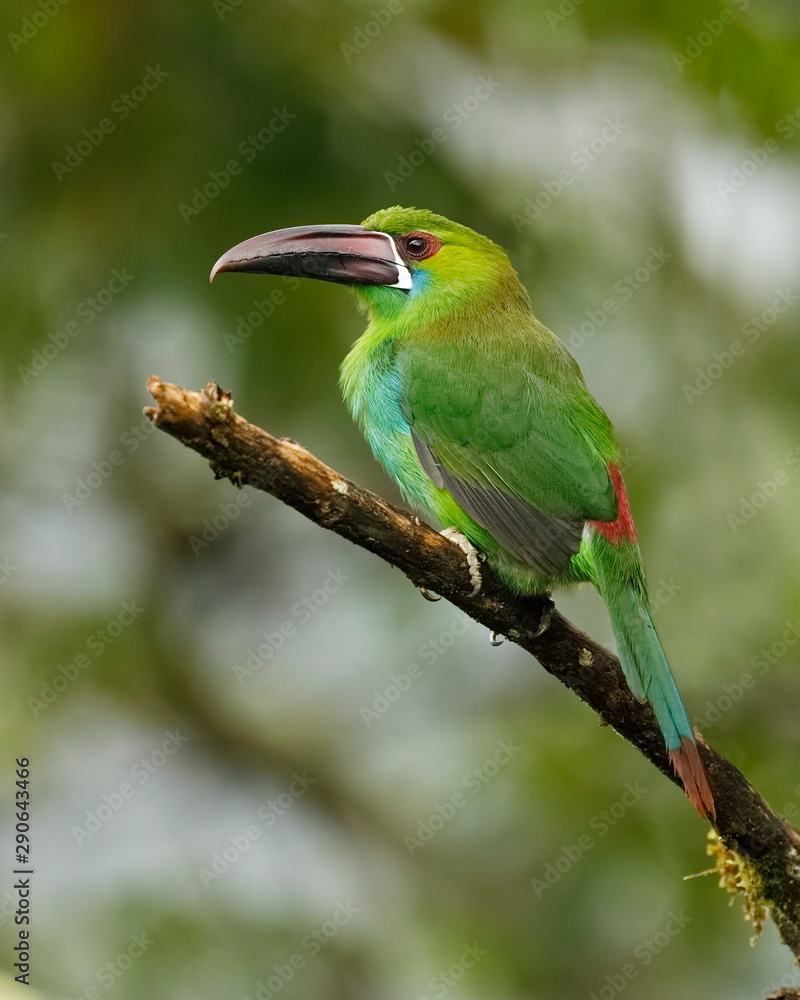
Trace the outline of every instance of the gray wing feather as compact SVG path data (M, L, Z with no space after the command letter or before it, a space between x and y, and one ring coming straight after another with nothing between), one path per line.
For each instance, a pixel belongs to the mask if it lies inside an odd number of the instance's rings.
M485 529L512 555L544 576L557 576L568 568L570 558L578 552L581 544L584 520L581 516L563 517L548 515L513 493L502 490L492 483L476 469L474 478L483 479L483 483L470 483L456 476L440 463L431 448L412 432L412 439L423 469L437 487L447 489L466 512Z
M430 449L416 434L412 432L412 439L416 452L425 472L438 488L445 488L442 468Z

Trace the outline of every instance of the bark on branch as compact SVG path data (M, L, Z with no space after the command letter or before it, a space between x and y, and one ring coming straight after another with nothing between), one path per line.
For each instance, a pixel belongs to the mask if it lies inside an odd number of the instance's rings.
M272 494L314 521L372 552L404 572L415 585L437 593L489 629L506 636L527 651L657 767L667 778L679 784L669 765L662 736L651 709L630 695L617 658L554 611L546 632L537 634L542 614L549 606L547 599L515 596L484 564L482 592L474 599L465 556L456 545L405 511L340 476L292 440L276 438L234 413L230 394L209 381L202 392L190 392L152 376L147 386L158 405L144 410L155 425L207 458L217 478L227 477L238 486L249 485ZM738 770L701 738L697 740L716 803L717 864L724 887L745 893L747 913L757 925L766 905L785 943L800 960L800 834L773 811Z

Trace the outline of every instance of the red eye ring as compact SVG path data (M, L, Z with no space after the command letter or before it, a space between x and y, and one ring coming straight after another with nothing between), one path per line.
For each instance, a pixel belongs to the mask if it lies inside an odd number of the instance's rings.
M404 256L413 260L424 260L436 254L441 249L441 242L432 234L422 231L415 231L398 237L397 241Z

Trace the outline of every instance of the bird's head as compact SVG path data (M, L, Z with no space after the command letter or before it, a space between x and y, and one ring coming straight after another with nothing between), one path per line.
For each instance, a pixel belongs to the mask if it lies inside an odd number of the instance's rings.
M430 211L396 206L376 212L359 225L305 226L269 232L242 242L223 255L212 269L211 280L221 270L312 277L353 286L368 311L376 317L428 320L443 318L457 310L493 302L512 300L527 305L527 294L522 288L504 250L486 237Z

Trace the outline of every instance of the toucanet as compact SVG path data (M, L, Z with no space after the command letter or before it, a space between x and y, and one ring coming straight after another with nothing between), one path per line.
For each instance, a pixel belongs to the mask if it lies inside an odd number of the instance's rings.
M486 237L427 210L395 207L376 212L360 225L305 226L269 232L236 245L218 260L212 272L231 271L312 277L352 286L368 318L368 327L345 360L340 374L344 398L375 454L414 509L465 537L507 585L520 594L533 595L587 581L595 586L607 605L622 667L632 694L652 705L672 764L700 815L714 817L713 797L696 745L694 732L653 624L642 561L620 466L620 453L609 419L588 391L578 365L561 341L533 316L529 298L504 250Z

